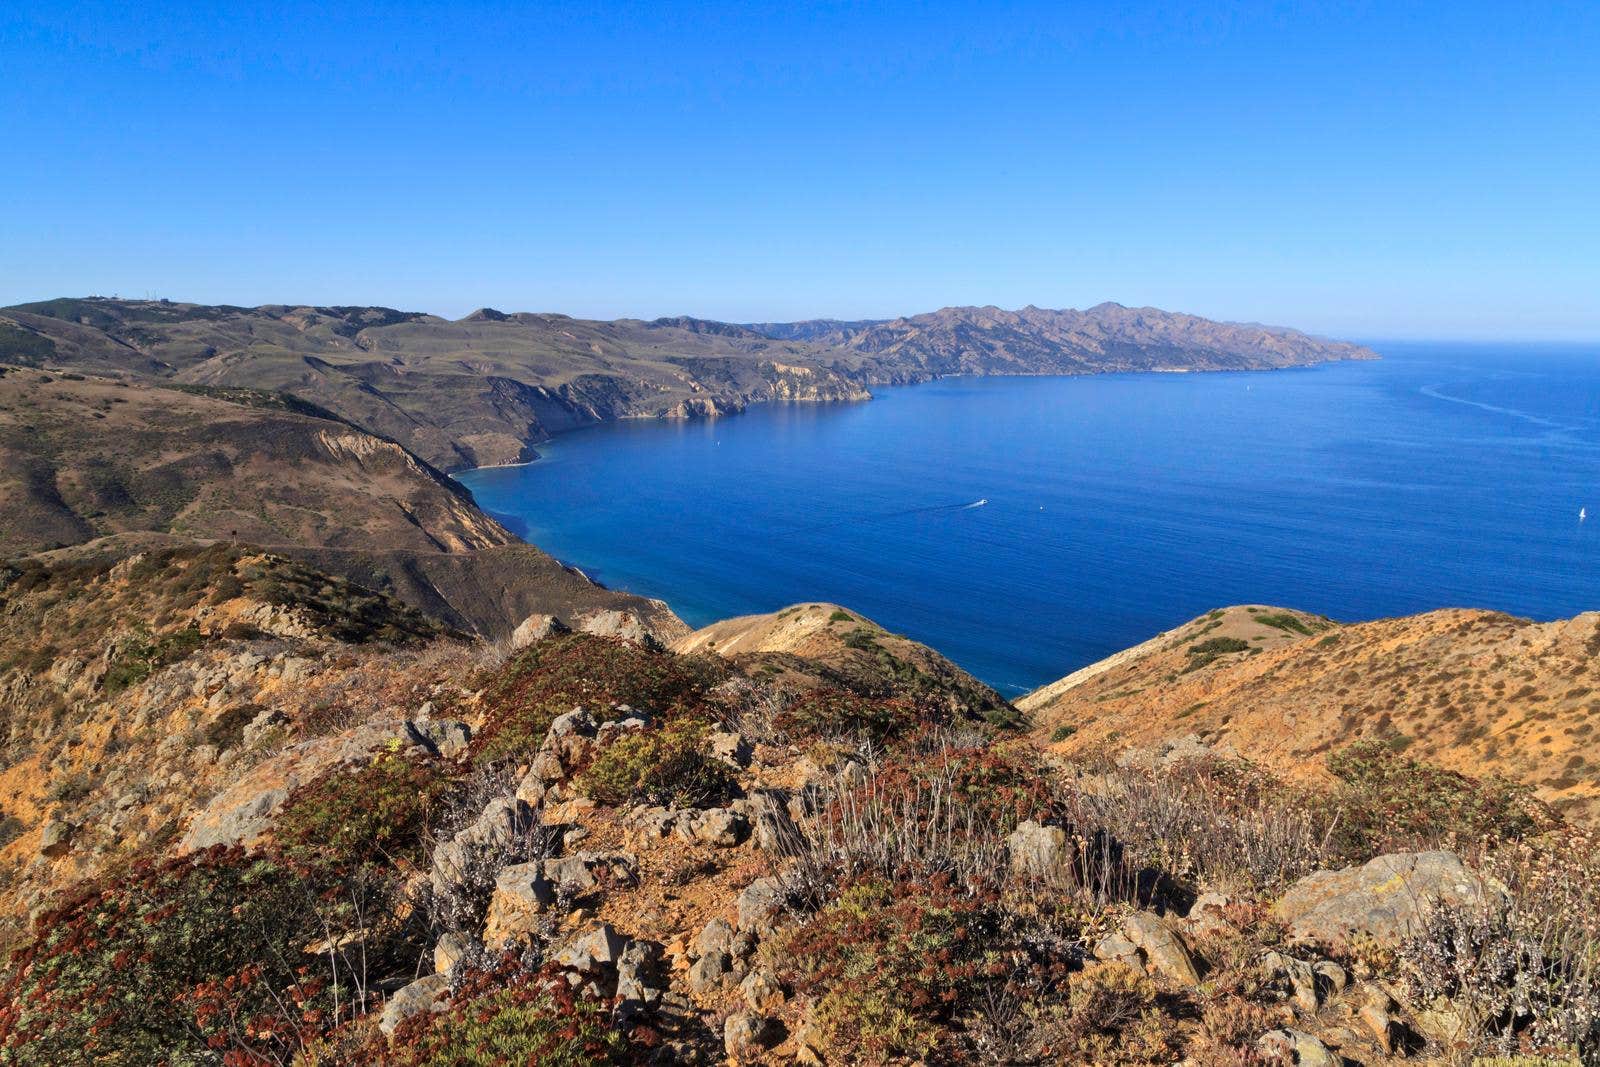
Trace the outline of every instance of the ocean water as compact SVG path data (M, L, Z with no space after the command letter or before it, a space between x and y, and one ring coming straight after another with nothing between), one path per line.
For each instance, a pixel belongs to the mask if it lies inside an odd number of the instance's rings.
M520 534L607 585L665 599L691 625L811 600L837 601L940 650L1008 695L1028 690L1215 607L1244 601L1290 606L1351 621L1453 606L1488 607L1546 620L1600 607L1600 346L1377 344L1385 360L1273 372L958 380L880 391L870 404L761 406L741 416L698 422L626 421L561 436L533 464L462 474L480 502Z

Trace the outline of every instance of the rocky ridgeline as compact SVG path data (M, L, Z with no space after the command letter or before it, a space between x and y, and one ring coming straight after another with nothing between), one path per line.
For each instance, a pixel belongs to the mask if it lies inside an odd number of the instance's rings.
M33 847L36 927L9 969L0 1019L0 1062L58 1062L68 1049L127 1063L179 1048L195 1062L450 1064L466 1062L1348 1064L1466 1062L1475 1054L1537 1052L1555 1064L1593 1047L1597 985L1582 932L1596 883L1591 839L1489 804L1470 781L1421 777L1319 801L1201 745L1148 762L1047 759L970 684L930 693L936 671L895 669L887 637L867 655L914 690L849 692L837 663L808 675L802 655L680 656L629 613L527 620L503 664L460 642L348 651L313 614L269 615L237 597L207 609L276 636L209 644L136 680L109 705L134 740L83 800L62 804ZM819 608L814 641L846 640L862 623ZM158 741L155 727L182 719L202 725ZM101 686L83 666L62 676L74 686ZM1413 810L1401 800L1438 794L1450 801ZM107 989L135 990L135 1012ZM158 811L173 830L142 830ZM82 877L81 892L42 892Z

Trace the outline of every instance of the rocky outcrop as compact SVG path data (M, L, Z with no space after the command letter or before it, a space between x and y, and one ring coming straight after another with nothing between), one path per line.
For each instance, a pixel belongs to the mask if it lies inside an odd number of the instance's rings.
M1274 915L1288 925L1292 937L1332 945L1348 944L1353 937L1392 947L1418 930L1430 909L1438 906L1476 908L1491 902L1501 892L1463 864L1454 853L1440 851L1384 855L1358 867L1312 873L1293 884L1274 906Z

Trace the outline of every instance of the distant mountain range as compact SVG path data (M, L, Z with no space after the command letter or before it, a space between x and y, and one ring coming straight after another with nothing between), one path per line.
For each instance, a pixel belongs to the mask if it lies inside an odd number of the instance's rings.
M1275 327L1223 323L1155 309L1102 304L1086 311L965 307L882 321L731 324L687 317L609 322L482 309L456 321L380 307L214 306L92 297L54 300L0 309L0 362L211 387L238 387L290 394L397 443L444 471L529 459L532 446L572 427L623 417L688 417L726 414L768 400L865 400L875 385L907 384L953 374L1080 374L1128 371L1268 369L1376 356L1365 348Z

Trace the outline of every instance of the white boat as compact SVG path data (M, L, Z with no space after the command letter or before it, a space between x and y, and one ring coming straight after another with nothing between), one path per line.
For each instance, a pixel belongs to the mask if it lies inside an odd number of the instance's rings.
M1580 523L1586 521L1586 510L1585 506L1580 508L1579 519Z

